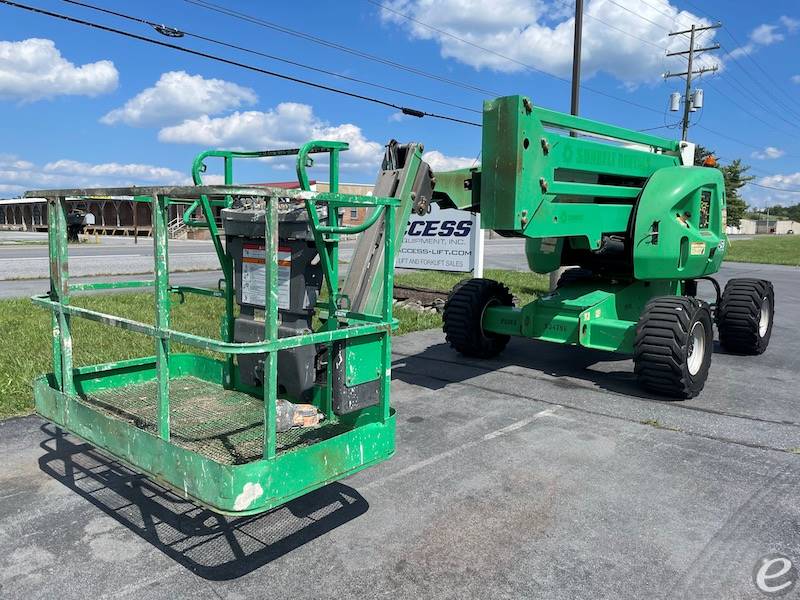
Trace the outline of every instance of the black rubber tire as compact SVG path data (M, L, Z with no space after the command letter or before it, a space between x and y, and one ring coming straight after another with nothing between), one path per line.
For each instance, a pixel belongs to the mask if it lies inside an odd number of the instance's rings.
M695 298L680 296L656 297L648 302L637 324L634 352L634 370L640 384L646 389L661 395L685 399L695 397L703 388L708 375L713 347L713 329L711 312L708 304ZM690 341L694 330L700 323L705 331L699 332L704 341L702 361L695 373L690 372L689 359L693 349Z
M591 270L580 267L575 267L566 270L560 275L556 287L560 287L563 285L578 282L590 281L594 276Z
M774 290L771 282L759 279L740 278L729 280L725 287L717 312L717 323L721 347L732 353L754 355L763 353L767 348L771 336L774 313ZM766 301L770 303L767 309L769 320L765 333L761 335L760 328L761 311Z
M489 358L500 353L508 343L510 336L483 331L481 323L484 311L487 306L494 305L513 306L512 295L506 286L494 280L477 278L459 282L450 294L444 308L443 319L443 330L450 346L458 352L468 357Z

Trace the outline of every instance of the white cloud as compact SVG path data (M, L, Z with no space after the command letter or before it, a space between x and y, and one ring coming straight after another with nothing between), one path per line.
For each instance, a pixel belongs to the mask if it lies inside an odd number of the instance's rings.
M795 75L791 77L791 80L793 83L800 84L800 73L799 75Z
M793 33L800 29L800 20L786 16L781 16L779 19L789 33Z
M467 167L471 167L478 164L475 157L470 158L468 157L452 156L446 155L439 151L433 150L424 153L423 160L429 164L434 173L441 171L448 171Z
M123 186L144 184L191 184L190 179L186 174L173 169L153 165L134 163L123 164L117 163L89 163L66 159L50 162L40 167L28 161L9 155L0 155L0 191L20 192L28 189L45 188Z
M768 146L760 151L754 151L751 156L758 159L776 159L782 157L785 153L785 151L776 147Z
M761 46L768 46L785 40L785 33L792 34L796 32L800 26L800 21L783 15L779 20L780 25L770 24L762 24L753 29L750 34L748 43L731 51L729 54L735 58L755 52ZM784 32L781 31L781 25L783 26Z
M330 125L314 115L312 107L305 104L285 102L267 111L238 111L223 117L212 118L207 115L187 120L180 124L163 128L159 133L159 141L174 143L189 143L207 146L220 146L253 149L293 147L312 139L339 140L348 142L351 149L341 154L341 167L351 169L365 169L374 168L379 164L384 145L367 139L359 127L349 123Z
M777 174L761 177L754 181L754 183L771 188L779 188L777 189L768 189L751 186L745 187L746 191L745 200L752 206L762 207L780 205L791 205L796 204L800 199L800 195L796 194L796 190L800 190L800 172L784 174ZM781 191L783 189L788 191Z
M760 178L757 182L758 183L765 186L789 189L800 189L800 172L789 174L776 174Z
M392 0L389 7L441 30L436 31L386 10L381 10L382 21L406 28L413 38L437 41L442 57L451 58L478 69L488 69L504 72L522 72L527 65L557 76L568 77L571 69L573 42L573 19L559 2L504 0ZM683 50L687 41L679 36L668 37L667 33L679 23L711 24L708 20L673 6L669 0L651 0L645 3L634 0L592 0L587 4L583 30L582 74L587 78L604 71L629 85L658 81L663 71L684 68L681 57L666 58L663 51L643 44L637 37L671 50ZM707 66L720 61L710 56L698 58L698 66ZM702 43L712 43L716 32L712 30L705 35Z
M104 60L77 66L65 59L50 39L31 38L17 42L0 41L0 99L18 100L24 102L29 102L61 95L75 95L94 96L113 91L118 85L118 73L112 61Z
M0 168L4 168L19 169L23 170L33 168L33 163L26 161L18 159L16 156L7 154L0 154Z
M113 162L111 163L92 164L65 159L47 163L44 167L44 171L51 173L57 173L102 178L122 178L133 183L137 181L154 182L178 182L186 178L186 175L172 169L144 164L133 163L123 164Z
M11 194L18 195L26 189L23 186L10 184L0 184L0 193L5 194Z
M145 89L125 103L122 107L112 110L101 118L101 122L107 124L123 123L136 126L160 125L177 122L207 114L216 114L245 105L254 103L257 99L256 93L251 89L220 79L206 79L199 75L190 75L183 71L164 72L154 86Z
M783 34L777 32L779 26L775 25L763 24L755 28L750 35L750 39L755 43L761 45L770 45L784 40Z

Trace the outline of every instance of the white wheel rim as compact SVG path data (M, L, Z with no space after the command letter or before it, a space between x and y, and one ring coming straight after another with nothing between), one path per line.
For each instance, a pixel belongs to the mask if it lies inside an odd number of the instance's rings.
M766 334L768 329L770 320L771 304L769 298L764 298L762 302L760 314L759 329L759 336L763 338Z
M693 376L698 373L704 361L706 350L706 336L704 324L698 321L693 325L689 339L687 363L689 373Z

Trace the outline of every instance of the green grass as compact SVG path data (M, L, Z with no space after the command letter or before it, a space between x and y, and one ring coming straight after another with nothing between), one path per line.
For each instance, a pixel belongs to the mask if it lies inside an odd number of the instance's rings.
M0 347L0 418L32 412L31 380L39 374L50 371L52 358L51 341L52 332L49 311L35 307L28 299L0 300L0 329L2 336ZM72 321L73 331L74 363L78 366L145 356L154 354L153 338L75 317ZM86 295L73 297L73 304L99 311L149 323L153 323L153 302L150 293L117 293L105 295ZM192 295L184 305L174 304L172 312L173 326L178 329L210 337L219 337L220 300ZM187 347L175 344L174 351L186 351Z
M766 235L755 237L751 239L740 240L732 239L724 260L736 262L745 262L794 266L800 266L800 235Z
M10 240L6 241L0 241L0 246L18 246L41 245L47 245L49 241L45 240Z
M33 408L31 382L36 376L51 370L51 325L49 312L34 306L29 299L0 300L0 418L31 413ZM74 366L78 366L152 355L154 351L152 339L143 335L105 326L76 317L73 321ZM184 305L174 303L172 309L172 325L176 329L218 339L222 307L221 300L188 294ZM153 300L149 293L113 293L115 294L73 296L73 304L102 312L149 323L153 323ZM524 303L547 288L547 278L529 273L516 273L488 270L485 276L506 282L517 297ZM397 275L398 284L448 291L465 275L433 272L415 272ZM399 335L421 330L441 327L441 315L434 313L423 313L399 306L394 312L399 321ZM190 351L189 347L174 344L173 351Z
M507 285L518 300L520 305L526 304L539 295L546 292L549 286L549 276L537 274L527 271L510 271L495 269L487 269L484 273L485 278L498 280ZM449 291L457 283L465 278L466 274L431 271L415 271L407 273L398 273L395 278L396 285L412 286L442 291Z

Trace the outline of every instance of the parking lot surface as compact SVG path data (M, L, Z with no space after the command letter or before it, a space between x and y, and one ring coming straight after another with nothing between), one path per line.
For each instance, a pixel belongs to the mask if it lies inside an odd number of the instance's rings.
M431 331L395 338L392 394L398 420L397 453L393 459L260 516L235 519L221 517L186 502L33 416L0 423L0 592L2 598L481 598L765 598L753 584L753 571L759 558L777 551L800 565L800 416L798 408L800 269L726 264L720 276L761 276L775 281L777 316L770 349L758 358L727 355L717 347L705 392L692 401L674 402L647 395L634 382L631 360L603 353L514 339L501 357L486 361L467 360L448 349L440 332Z

